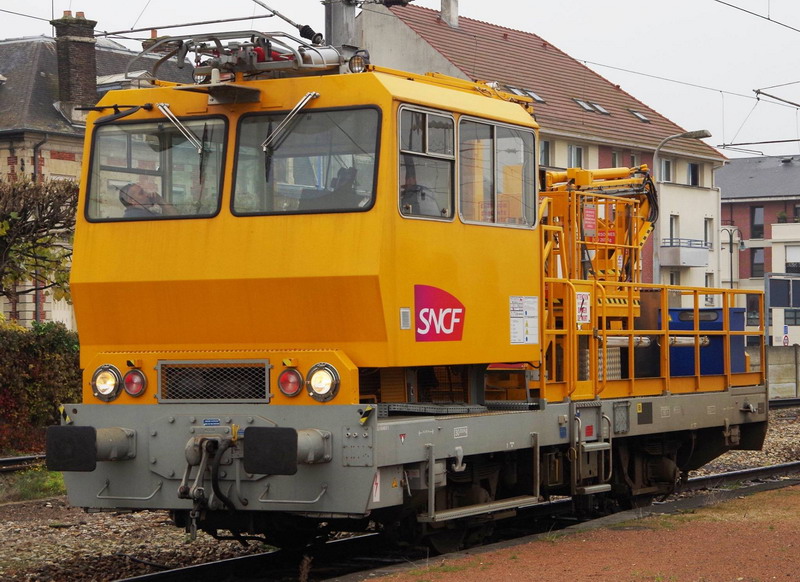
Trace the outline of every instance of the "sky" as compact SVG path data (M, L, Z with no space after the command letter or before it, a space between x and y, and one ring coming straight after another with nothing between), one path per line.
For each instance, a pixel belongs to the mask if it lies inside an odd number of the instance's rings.
M729 157L768 155L800 155L800 106L782 102L800 103L800 3L796 0L550 0L459 0L460 15L536 34L572 56L687 130L708 129L713 135L704 141L715 147L736 144L721 151ZM291 27L276 17L251 20L253 16L268 14L261 2L298 24L306 24L324 34L324 7L320 0L241 0L177 2L173 0L129 0L123 3L106 0L28 0L24 3L0 0L0 39L52 34L49 18L62 16L64 10L83 11L87 18L98 21L96 31L118 31L157 26L163 33L186 34L190 30L161 28L173 24L246 17L244 21L201 27L205 30L259 29L292 31ZM415 4L439 10L441 0L414 0ZM512 53L498 58L514 58Z

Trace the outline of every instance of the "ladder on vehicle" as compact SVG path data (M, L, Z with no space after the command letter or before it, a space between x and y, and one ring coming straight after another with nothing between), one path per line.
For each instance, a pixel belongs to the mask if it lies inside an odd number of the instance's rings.
M613 429L611 420L602 410L602 401L572 402L570 407L571 415L570 446L571 474L571 495L589 495L611 491L611 479L613 470L612 459L612 437Z

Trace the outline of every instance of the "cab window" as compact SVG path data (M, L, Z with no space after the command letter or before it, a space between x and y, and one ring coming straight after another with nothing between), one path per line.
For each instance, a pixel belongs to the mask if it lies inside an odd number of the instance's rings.
M121 220L145 220L212 216L218 212L220 199L226 124L222 119L181 120L196 142L190 142L174 124L167 120L142 123L126 123L100 126L95 131L88 190L86 215L90 221Z
M400 111L400 135L399 204L401 213L406 216L445 219L452 219L454 191L453 184L454 160L454 120L450 117L430 112L404 108Z
M504 225L531 226L535 223L535 175L534 136L532 132L524 129L473 120L461 120L459 127L459 151L460 213L464 221Z
M353 109L304 111L282 124L287 114L250 115L244 118L240 124L232 212L238 215L366 211L372 207L374 201L380 116L376 108L351 108Z

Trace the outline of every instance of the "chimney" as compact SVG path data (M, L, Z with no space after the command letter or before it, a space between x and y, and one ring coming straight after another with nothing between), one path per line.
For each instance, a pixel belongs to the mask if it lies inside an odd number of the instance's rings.
M58 67L59 101L64 105L94 105L97 100L96 78L97 74L94 31L96 21L86 19L83 12L79 12L73 17L71 11L64 11L63 17L49 22L55 29Z
M440 19L450 26L452 28L458 28L458 0L441 0L441 8Z

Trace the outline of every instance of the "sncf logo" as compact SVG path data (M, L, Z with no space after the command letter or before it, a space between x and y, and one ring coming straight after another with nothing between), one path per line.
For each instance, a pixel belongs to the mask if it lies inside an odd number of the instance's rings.
M415 321L416 341L461 341L465 315L465 309L462 303L454 296L438 288L424 285L416 285L414 289L415 303Z

